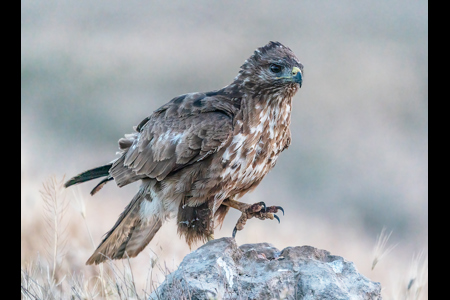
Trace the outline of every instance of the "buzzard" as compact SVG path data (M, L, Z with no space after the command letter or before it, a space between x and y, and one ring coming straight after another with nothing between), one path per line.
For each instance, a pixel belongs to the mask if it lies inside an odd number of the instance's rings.
M285 211L279 206L267 206L262 202L251 205L236 200L255 188L275 165L279 154L288 147L291 141L290 129L292 98L302 84L303 66L291 49L278 42L270 42L256 50L244 63L232 83L218 90L185 94L177 97L153 112L134 128L135 132L126 135L119 140L119 157L108 164L84 172L66 181L65 187L97 178L104 177L90 193L94 194L112 179L120 187L139 180L141 184L137 193L122 213L116 223L106 235L86 264L98 264L108 259L118 259L135 256L142 251L167 219L176 216L179 236L184 236L190 247L193 242L213 239L214 228L222 223L230 208L238 209L242 214L233 230L233 238L238 230L242 230L247 220L253 217L261 219L279 219L275 214L278 210Z

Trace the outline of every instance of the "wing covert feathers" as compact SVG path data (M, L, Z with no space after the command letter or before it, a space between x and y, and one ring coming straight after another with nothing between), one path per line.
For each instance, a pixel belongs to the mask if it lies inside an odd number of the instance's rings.
M154 178L160 181L170 174L205 158L218 151L230 138L233 128L233 117L237 110L233 103L229 103L224 99L200 93L194 93L177 97L154 112L151 116L144 119L136 128L136 133L127 135L118 141L122 156L115 161L110 171L118 186L122 186L142 178Z

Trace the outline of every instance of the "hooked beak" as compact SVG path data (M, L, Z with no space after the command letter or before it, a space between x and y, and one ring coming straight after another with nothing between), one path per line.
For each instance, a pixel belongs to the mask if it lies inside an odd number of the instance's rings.
M292 74L292 80L300 85L300 88L302 85L302 74L301 70L297 67L293 67L291 74Z

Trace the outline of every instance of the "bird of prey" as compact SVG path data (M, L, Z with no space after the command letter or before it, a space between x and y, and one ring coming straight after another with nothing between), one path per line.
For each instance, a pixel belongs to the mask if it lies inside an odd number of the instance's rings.
M247 220L253 217L261 219L279 219L275 214L280 210L285 211L279 206L266 206L263 201L252 205L236 201L255 188L275 165L279 154L291 144L290 130L292 99L302 84L303 66L291 49L278 42L271 42L256 50L243 64L233 82L221 89L208 92L189 93L176 97L155 111L134 127L134 132L119 140L119 157L110 163L84 172L65 182L66 187L97 178L104 177L91 192L92 196L112 179L120 187L139 180L141 184L137 193L122 213L116 223L106 235L86 264L98 264L108 259L118 259L134 257L144 249L167 219L176 217L179 235L184 236L189 246L196 241L213 240L214 228L221 225L230 207L243 212L233 231L233 238L238 230L242 230Z

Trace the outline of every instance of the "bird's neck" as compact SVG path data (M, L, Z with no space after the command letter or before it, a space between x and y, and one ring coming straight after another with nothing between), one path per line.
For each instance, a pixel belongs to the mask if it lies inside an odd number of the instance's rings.
M236 117L236 121L240 131L245 132L260 132L268 130L271 135L276 134L274 130L284 132L290 124L291 116L292 99L298 89L298 85L289 86L283 89L276 90L270 89L257 89L240 78L236 77L234 82L222 89L220 93L226 94L228 98L239 103L240 108L240 112Z
M239 118L242 122L239 127L242 133L251 133L257 136L266 133L269 139L275 139L280 135L284 135L290 125L291 119L291 115L292 97L284 97L271 94L259 97L243 97L241 100L241 113Z

